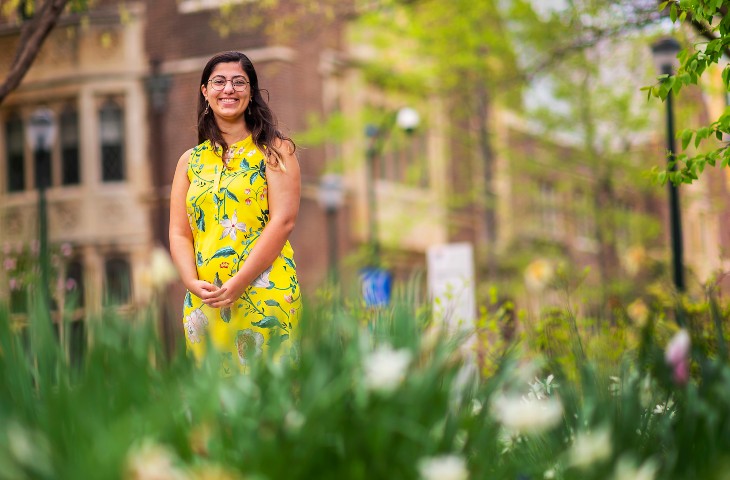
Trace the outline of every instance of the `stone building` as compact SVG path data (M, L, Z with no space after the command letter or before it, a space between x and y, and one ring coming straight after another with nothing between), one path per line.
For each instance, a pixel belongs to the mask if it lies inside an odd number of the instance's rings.
M241 50L252 58L283 129L296 138L304 132L316 132L298 143L303 185L301 209L292 240L303 290L311 295L325 280L334 254L343 261L337 262L343 290L357 290L357 269L364 261L360 253L374 226L370 214L375 203L377 236L386 263L401 279L424 267L427 247L456 240L483 246L486 236L483 204L453 205L453 194L480 188L479 163L458 173L453 165L466 162L465 157L454 158L453 139L448 138L446 100L384 91L371 83L361 67L377 59L377 51L347 36L347 24L300 18L288 36L271 35L265 24L226 31L229 19L221 19L221 0L174 0L138 1L98 0L89 13L65 15L50 36L21 86L0 105L0 242L12 251L37 239L37 199L34 154L25 138L29 116L40 106L54 111L60 129L52 149L48 200L49 238L53 244L72 246L65 271L72 281L64 287L80 289L83 304L77 318L88 318L101 312L106 304L129 311L153 298L149 267L154 245L166 246L169 188L178 156L196 143L195 113L200 71L210 55L225 50ZM570 257L586 265L597 261L590 217L573 215L590 192L562 194L535 175L532 201L525 195L524 178L510 169L509 147L529 156L539 154L537 143L511 113L494 112L494 141L499 146L494 185L498 197L496 252L508 256L510 245L542 238L563 246ZM343 206L328 216L318 202L320 178L326 171L341 174L345 189ZM163 293L166 337L181 338L179 315L182 296L179 285ZM385 120L406 104L420 112L423 123L411 136L400 132ZM19 25L9 22L0 26L0 73L8 69L18 41ZM386 144L369 170L367 126L372 122L388 130ZM705 218L710 227L700 229L708 246L726 234L708 196ZM709 270L715 263L707 256L690 260ZM642 209L661 218L661 207L648 202ZM713 189L726 196L727 181L713 181ZM246 2L234 2L241 13L255 6ZM0 297L10 297L10 289L0 288ZM331 118L344 119L342 124L329 124ZM6 282L13 272L0 271ZM714 246L706 255L721 254Z

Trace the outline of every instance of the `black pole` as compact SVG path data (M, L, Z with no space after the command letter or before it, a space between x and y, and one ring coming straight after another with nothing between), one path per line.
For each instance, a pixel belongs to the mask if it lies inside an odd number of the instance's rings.
M330 280L335 284L338 280L338 249L337 226L336 222L337 220L337 208L326 208L326 217L328 233L328 244Z
M673 276L674 284L678 292L685 292L685 285L683 265L683 244L682 237L681 216L678 186L669 180L668 185L669 197L670 232L672 257ZM675 161L675 154L676 150L675 141L673 105L673 97L671 89L666 96L666 120L668 160L669 172L677 172L677 167ZM662 65L662 73L672 75L672 69L671 65Z
M35 163L36 185L38 189L38 216L39 256L41 279L40 292L42 304L44 311L49 311L50 305L49 283L50 279L48 251L48 233L47 210L46 189L49 183L49 160L50 153L44 147L44 138L38 139L38 145L35 150Z
M373 265L379 265L380 255L380 247L378 237L377 212L377 201L375 187L375 179L376 171L375 162L378 156L377 137L373 137L366 155L367 167L366 178L367 182L366 186L367 192L368 214L369 254L370 255L369 262Z

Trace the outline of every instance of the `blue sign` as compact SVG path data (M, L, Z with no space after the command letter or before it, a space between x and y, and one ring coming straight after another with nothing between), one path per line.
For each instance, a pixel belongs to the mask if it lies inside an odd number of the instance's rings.
M384 269L373 267L367 267L360 270L360 276L362 287L362 291L366 306L371 307L376 307L387 306L390 302L392 287L392 273Z

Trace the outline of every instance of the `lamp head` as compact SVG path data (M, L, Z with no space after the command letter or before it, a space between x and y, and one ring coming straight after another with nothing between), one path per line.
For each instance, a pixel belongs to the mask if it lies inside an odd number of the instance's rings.
M417 111L412 108L408 107L403 107L397 112L396 121L397 126L401 129L410 134L419 126L420 122L420 117Z
M678 65L677 55L681 49L680 43L672 37L664 37L654 43L651 48L654 59L657 69L660 73L667 73L667 70L674 71Z

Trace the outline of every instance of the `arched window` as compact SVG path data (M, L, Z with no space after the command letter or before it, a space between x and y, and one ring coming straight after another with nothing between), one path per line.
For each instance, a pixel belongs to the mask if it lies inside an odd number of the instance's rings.
M124 146L124 121L122 109L112 100L108 100L102 106L99 112L100 124L100 137L102 169L102 179L104 182L113 181L122 181L125 177Z
M78 113L72 106L68 106L61 112L59 123L61 150L62 172L62 185L74 185L80 183L79 139Z
M109 305L124 305L129 303L131 299L131 270L129 262L125 258L119 257L113 257L106 260L105 265L105 303Z
M13 113L8 118L5 125L6 143L6 168L7 188L8 192L15 192L24 190L25 184L24 150L23 146L24 136L24 129L22 119L17 113Z

